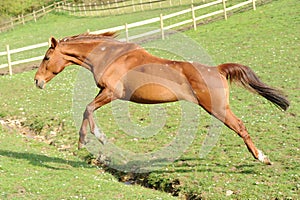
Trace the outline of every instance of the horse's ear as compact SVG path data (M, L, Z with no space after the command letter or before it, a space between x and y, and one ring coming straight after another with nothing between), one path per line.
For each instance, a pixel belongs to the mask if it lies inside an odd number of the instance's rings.
M50 47L54 49L57 45L58 43L58 41L53 37L50 38L51 44L51 46Z

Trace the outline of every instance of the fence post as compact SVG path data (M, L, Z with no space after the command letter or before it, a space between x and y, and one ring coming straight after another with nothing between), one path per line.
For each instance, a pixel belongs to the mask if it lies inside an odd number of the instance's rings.
M87 15L86 8L85 4L83 4L84 14L86 17Z
M92 10L92 3L89 3L89 12L90 10L89 15L92 16L94 14Z
M125 30L126 38L126 42L129 42L129 36L128 29L128 25L129 24L125 23Z
M115 0L115 6L114 6L116 9L118 14L120 14L120 9L118 3L118 2L119 1Z
M132 4L133 12L135 12L135 7L134 0L132 0Z
M142 0L140 0L140 6L142 11L144 11L143 4Z
M76 15L75 12L76 14L76 9L75 4L72 4L73 8L73 13L74 17Z
M77 6L78 10L78 14L76 15L81 16L82 14L81 9L82 11L81 6L81 4L78 4Z
M14 28L14 25L13 18L11 18L11 27Z
M256 2L255 1L257 0L252 0L253 6L253 10L256 10Z
M55 10L56 12L60 12L60 9L59 2L55 2L54 4L55 6Z
M25 26L25 21L23 13L21 16L23 26L24 24Z
M68 6L69 15L71 15L72 14L71 3L69 3Z
M11 61L10 50L9 45L6 45L7 57L7 59L9 71L10 77L12 74L12 68Z
M104 10L104 5L102 1L101 2L101 9Z
M35 22L37 22L36 16L36 12L34 10L33 13L33 17Z
M225 20L227 20L227 16L226 5L226 0L221 0L223 1L223 5L224 15Z
M52 41L51 43L52 37L49 37L48 42L48 47L51 47L51 45Z
M192 17L194 30L197 30L197 26L196 22L195 13L194 7L195 6L191 5Z
M107 1L108 8L109 12L109 14L112 14L111 6L109 1Z
M95 11L96 14L94 15L98 15L99 17L99 14L100 16L98 7L97 3L94 3L94 7Z
M163 16L164 15L160 14L160 24L161 32L162 40L164 40L165 39L164 34L164 27L163 20Z

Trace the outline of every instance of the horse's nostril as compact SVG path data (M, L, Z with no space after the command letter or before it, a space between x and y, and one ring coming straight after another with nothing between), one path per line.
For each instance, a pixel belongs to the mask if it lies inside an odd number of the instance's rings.
M43 81L39 81L38 79L36 79L34 80L37 87L41 89L43 89L45 84L45 81L41 80Z
M36 78L34 81L36 86L39 87L38 84L38 80Z

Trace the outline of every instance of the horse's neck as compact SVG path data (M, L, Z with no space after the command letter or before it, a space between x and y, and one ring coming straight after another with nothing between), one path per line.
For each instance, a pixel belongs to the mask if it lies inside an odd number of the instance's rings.
M68 58L70 60L75 64L82 66L90 70L90 71L94 71L95 67L96 68L101 70L116 61L120 57L136 49L141 48L137 45L132 43L125 43L121 42L111 39L105 39L99 42L91 42L72 44L72 43L65 47L64 53Z
M124 43L116 41L104 41L94 48L90 53L88 57L88 58L92 63L92 64L97 70L98 71L102 71L115 62L120 58L125 55L139 48L136 44L130 43Z

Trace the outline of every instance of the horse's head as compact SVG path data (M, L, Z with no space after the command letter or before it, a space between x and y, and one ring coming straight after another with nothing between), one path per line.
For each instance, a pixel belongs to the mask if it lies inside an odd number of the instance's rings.
M47 51L44 58L41 63L36 73L34 78L36 86L39 88L43 89L44 88L46 83L48 82L59 73L68 65L72 63L64 58L65 57L60 50L60 48L59 41L52 37L51 40L51 45Z

